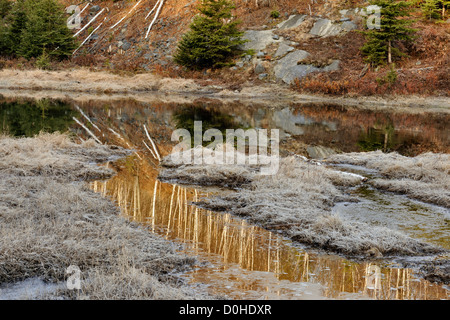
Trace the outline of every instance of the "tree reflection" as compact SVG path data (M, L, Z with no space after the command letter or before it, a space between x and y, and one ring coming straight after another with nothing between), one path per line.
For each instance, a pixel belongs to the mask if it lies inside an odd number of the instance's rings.
M194 135L194 121L202 121L202 136L208 129L218 129L224 136L227 129L235 129L242 128L233 118L232 116L221 112L212 106L200 105L186 105L179 108L174 112L173 117L174 122L177 129L185 129L189 131L192 138ZM211 142L204 142L205 146ZM192 140L192 147L194 147Z
M42 131L49 132L56 132L54 131L65 132L72 125L73 121L72 117L76 116L77 112L74 111L69 104L59 101L45 99L40 100L17 100L12 102L0 101L0 133L8 134L14 136L22 136L31 137L38 134Z
M125 215L130 219L148 226L150 230L170 239L175 239L185 244L193 254L219 257L222 265L219 272L212 272L207 268L199 268L192 273L192 277L202 282L207 280L221 282L222 286L215 285L218 293L242 298L242 292L250 292L270 290L274 294L284 296L289 295L289 287L286 283L299 285L305 283L320 285L322 296L333 298L359 298L363 297L377 299L446 299L446 289L427 281L414 278L411 270L390 268L368 262L359 263L348 261L337 256L311 253L295 247L289 242L273 233L253 225L242 219L238 219L227 213L216 213L202 209L192 204L209 195L199 190L163 183L156 180L157 171L145 162L133 157L115 165L119 175L107 181L98 181L91 184L92 189L116 200ZM264 281L252 280L250 271L256 275L267 274ZM131 160L134 164L123 165Z

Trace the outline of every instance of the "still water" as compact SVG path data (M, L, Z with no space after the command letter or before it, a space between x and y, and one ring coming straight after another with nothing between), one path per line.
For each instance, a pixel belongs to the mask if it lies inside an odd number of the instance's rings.
M141 102L134 100L63 102L50 101L50 104L61 104L62 113L56 117L59 121L47 121L55 118L48 108L40 108L37 101L9 101L0 102L0 131L16 135L32 135L41 130L52 131L69 130L76 140L94 137L105 143L120 145L137 151L131 157L107 165L115 168L118 174L110 180L91 182L91 188L113 199L120 207L124 216L144 224L151 231L172 240L184 243L186 252L199 256L200 263L194 271L182 275L188 281L205 283L213 293L238 299L449 299L449 291L442 286L417 278L412 270L401 268L387 262L353 262L334 255L320 253L290 242L277 234L262 229L227 213L216 213L193 206L192 202L211 195L213 191L163 183L157 180L157 161L149 152L143 125L147 127L161 155L169 154L174 143L169 140L175 127L190 128L194 120L203 120L206 128L278 128L281 132L281 150L285 155L295 153L309 156L318 150L309 148L315 146L346 152L372 150L397 151L406 155L414 155L426 151L449 152L449 116L445 114L396 114L329 106L307 105L272 108L251 105L210 103L180 104L157 102ZM411 202L402 198L397 207L401 214L395 218L398 227L418 237L431 237L430 241L442 241L448 243L448 228L440 234L433 218L435 211L428 213L415 203L414 211L427 216L424 235L414 234L414 228L402 223L412 217L405 208L412 208ZM349 205L338 208L343 214L364 219L364 213L369 224L389 223L389 210L392 206L367 195L368 206L353 208ZM21 115L13 113L23 105L31 105L31 110L37 110L34 121L27 118L25 122L32 128L18 129ZM379 215L367 214L375 201L378 205ZM49 122L59 124L52 127ZM432 238L439 233L439 238Z
M189 281L207 283L212 293L230 297L234 299L421 299L448 299L449 292L441 286L414 277L413 271L382 263L356 263L337 256L314 252L295 245L277 234L249 224L245 220L236 218L227 213L216 213L196 207L190 204L209 194L199 190L159 182L156 178L157 172L144 161L135 156L110 165L118 171L118 175L107 181L98 181L90 183L92 189L114 199L123 210L124 215L147 226L151 230L169 239L181 242L186 245L186 252L194 254L207 264L198 266L195 271L184 275Z

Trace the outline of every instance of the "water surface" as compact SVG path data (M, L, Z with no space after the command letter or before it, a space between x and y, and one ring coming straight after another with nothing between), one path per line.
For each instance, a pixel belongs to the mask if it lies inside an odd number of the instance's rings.
M185 252L195 255L202 261L192 273L181 275L189 281L207 283L212 293L243 299L449 299L448 292L444 287L416 277L411 269L400 268L389 262L353 262L335 255L322 253L291 242L276 233L267 231L227 213L216 213L193 206L191 202L210 195L207 190L163 183L157 180L157 161L149 150L149 142L143 129L144 124L156 143L159 155L168 155L175 143L170 141L172 131L177 127L187 126L194 120L204 120L206 127L279 128L283 138L281 149L286 154L296 153L308 155L308 146L318 146L336 151L395 150L407 155L414 155L424 151L449 152L449 115L402 114L318 105L293 105L280 108L206 102L193 105L166 103L144 103L133 100L95 101L89 102L59 101L50 105L57 107L39 107L38 102L8 101L0 102L1 129L15 135L32 136L44 128L49 131L63 131L67 129L79 140L94 136L104 143L120 145L136 151L134 156L109 164L119 173L111 180L91 182L92 189L112 198L121 208L123 215L148 227L150 231L172 240L185 244ZM398 196L359 189L359 194L364 200L357 204L339 203L335 209L345 217L376 225L386 225L405 232L412 236L428 240L448 247L448 215L439 208ZM73 115L83 126L73 121Z

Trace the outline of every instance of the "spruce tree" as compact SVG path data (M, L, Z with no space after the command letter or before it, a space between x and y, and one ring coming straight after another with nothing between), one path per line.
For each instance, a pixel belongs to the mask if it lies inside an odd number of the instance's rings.
M409 16L410 5L407 1L384 0L372 0L369 4L380 6L381 16L380 27L364 31L367 41L361 49L362 53L366 56L366 61L375 66L388 62L390 65L394 58L406 55L393 45L399 41L411 41L416 30L409 27L412 21L404 18Z
M243 32L238 30L239 21L234 18L231 11L235 8L234 4L228 0L203 0L199 8L200 14L195 17L193 22L190 26L190 31L185 34L179 44L174 58L174 62L192 69L219 68L230 64L230 60L240 51L239 48L245 41L241 39Z
M0 55L4 55L7 54L9 50L8 41L7 35L9 26L9 15L11 8L11 2L8 0L0 0Z
M70 56L76 47L76 43L71 32L67 27L65 14L61 5L54 0L26 0L27 12L27 17L26 26L21 36L21 42L18 54L26 58L37 57L44 53L44 49L51 57L64 58Z
M11 8L11 1L9 0L0 0L0 19L2 19L6 17L9 12Z
M24 29L25 30L27 18L26 7L26 0L17 0L13 7L11 11L10 17L4 17L10 20L9 28L5 32L5 47L6 45L5 53L11 55L17 55L21 45L21 40Z
M438 19L440 16L439 4L440 0L425 0L421 7L423 13L426 19L432 20L433 19Z

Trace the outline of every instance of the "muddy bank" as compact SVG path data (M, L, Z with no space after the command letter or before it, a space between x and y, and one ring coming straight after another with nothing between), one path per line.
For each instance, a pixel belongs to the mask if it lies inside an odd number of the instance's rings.
M62 98L100 100L106 98L131 98L145 102L157 100L168 102L188 103L200 99L216 99L229 102L239 100L243 103L259 103L272 107L281 106L287 103L330 103L375 110L393 110L405 112L450 112L450 99L442 97L387 96L383 97L335 96L300 94L292 90L286 85L275 83L256 85L251 82L246 83L237 90L228 87L226 83L216 83L212 81L177 78L165 78L148 73L129 76L121 76L105 72L92 72L86 69L77 69L62 71L25 70L5 69L0 71L0 93L6 97L19 96Z
M410 237L399 231L384 227L353 221L332 213L332 208L336 203L344 201L358 201L347 193L348 188L360 185L366 178L361 176L338 171L300 157L289 157L281 159L278 172L274 175L264 176L257 171L244 165L174 165L168 156L162 163L162 168L159 175L160 179L173 181L178 176L177 183L200 184L204 181L214 181L220 186L234 186L238 191L219 193L215 196L196 202L197 205L211 210L229 212L247 219L251 222L271 231L276 231L296 242L357 259L395 259L399 257L417 257L419 262L416 266L426 262L435 265L430 260L440 254L446 254L446 250L432 244ZM441 260L437 268L441 270L449 263Z
M192 299L212 298L202 291L180 280L174 273L190 269L195 264L195 259L179 253L178 246L151 233L143 227L130 222L119 215L119 210L112 202L89 189L85 181L96 179L107 179L114 175L113 170L97 165L98 163L113 160L129 154L127 150L98 144L90 140L80 144L73 143L67 136L59 134L42 134L34 138L15 139L3 136L0 139L0 288L10 296L26 299ZM21 296L10 292L8 287L17 282L21 292L27 292L22 288L29 283L29 291L35 290L36 285L55 288L41 295ZM80 291L67 289L66 284L69 274L65 272L70 265L80 268L81 287Z

